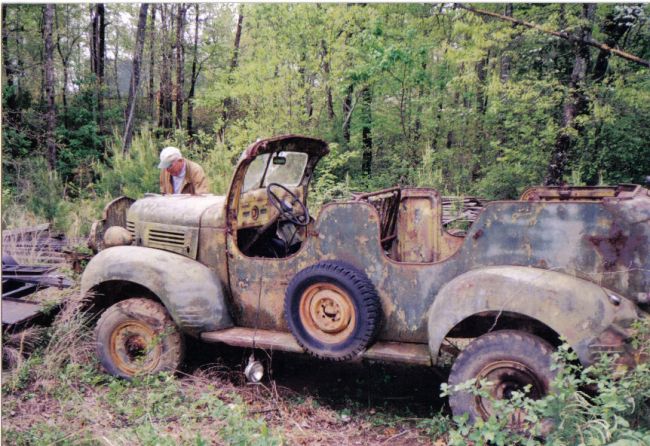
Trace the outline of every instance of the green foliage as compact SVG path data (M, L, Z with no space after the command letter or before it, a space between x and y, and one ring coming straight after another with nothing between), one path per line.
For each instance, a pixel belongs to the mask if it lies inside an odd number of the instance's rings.
M479 420L473 425L469 424L466 416L456 418L457 428L450 432L450 445L465 445L469 441L480 443L487 440L496 445L576 445L647 444L650 440L650 364L646 361L629 370L616 363L617 355L604 354L592 365L584 369L578 366L577 355L564 343L555 355L557 375L552 384L554 391L541 400L530 400L521 392L515 392L510 400L491 400L495 414L487 420ZM641 358L650 354L650 322L644 321L635 323L635 334L632 343ZM483 398L491 399L485 385L477 386L471 381L452 388L442 384L442 396L461 390L468 390ZM511 419L523 419L525 423L524 431L510 429L509 424Z
M56 132L58 145L57 164L57 170L66 182L75 181L81 189L91 183L92 179L91 163L98 161L102 154L106 138L101 135L97 119L97 98L95 92L93 79L87 79L77 85L78 93L73 96L71 102L59 118L59 125Z
M95 167L98 177L95 188L98 195L108 197L128 196L132 198L140 198L147 192L159 193L159 169L157 168L161 146L153 137L151 133L145 131L134 136L130 151L126 155L122 153L120 139L116 136L114 141L108 151L106 164L97 163Z

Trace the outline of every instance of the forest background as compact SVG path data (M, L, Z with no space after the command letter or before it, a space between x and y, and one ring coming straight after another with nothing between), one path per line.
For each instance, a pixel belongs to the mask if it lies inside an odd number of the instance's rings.
M50 221L73 236L83 236L106 202L122 193L135 197L158 190L156 160L160 147L175 145L204 166L214 193L224 193L240 151L258 138L289 132L319 137L331 143L332 154L322 162L312 189L316 204L354 190L367 190L402 184L436 187L446 194L472 194L489 199L516 198L528 185L643 183L650 172L650 46L649 4L481 4L480 9L501 15L499 19L469 11L470 5L437 4L100 4L2 5L2 228ZM538 25L538 29L509 22L510 18ZM610 47L637 60L612 54Z
M448 4L55 4L2 4L2 229L51 222L73 240L85 236L107 202L121 194L136 198L158 190L158 153L163 146L176 145L205 168L213 193L224 193L241 150L257 139L288 132L318 137L330 142L331 154L321 161L311 187L310 207L360 191L405 184L437 187L444 195L477 195L488 199L515 198L528 186L539 184L585 185L645 182L650 170L650 4L482 4L477 6ZM64 294L72 302L44 333L32 333L31 347L26 336L3 333L2 444L397 444L463 445L491 440L493 444L632 445L650 443L650 374L645 363L621 380L611 374L611 363L561 375L558 396L524 404L529 415L562 421L546 441L529 435L512 440L507 424L521 400L502 417L473 427L444 415L437 379L429 369L401 377L405 385L396 385L395 374L376 365L351 380L344 367L275 359L286 370L276 376L296 383L320 381L341 393L333 405L316 392L287 391L286 380L252 388L208 361L216 358L202 351L200 366L180 379L165 374L127 382L99 373L87 320L74 304L75 288ZM396 412L375 394L387 387L404 403ZM404 388L436 407L412 414L413 400L404 399ZM234 369L241 365L240 351L224 362ZM588 385L601 390L593 399L580 391ZM6 356L16 365L6 373Z

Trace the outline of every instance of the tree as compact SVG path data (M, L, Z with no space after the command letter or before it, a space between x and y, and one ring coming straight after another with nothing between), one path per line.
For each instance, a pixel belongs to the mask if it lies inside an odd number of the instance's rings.
M44 58L43 63L45 75L45 81L44 81L46 101L46 112L45 116L46 126L46 134L45 139L47 150L47 157L49 168L53 171L56 167L57 155L55 135L56 121L55 89L54 66L54 51L53 34L55 6L52 4L47 4L43 6L43 25L44 47Z
M176 41L175 45L176 53L176 113L175 122L176 128L182 128L184 96L184 86L185 82L184 75L185 51L184 38L184 31L186 11L186 7L183 3L179 3L176 18Z
M105 32L106 27L105 16L105 6L101 3L97 3L91 10L91 30L92 28L90 49L91 57L91 70L95 77L97 88L97 103L98 121L101 132L105 132L104 113L104 103L103 99L105 60L106 49Z
M586 112L588 106L588 102L585 92L585 80L590 59L589 48L587 43L591 38L593 22L595 17L596 4L583 4L582 18L584 25L580 27L579 33L573 44L574 62L569 85L569 95L565 100L562 116L561 129L558 135L548 168L545 180L545 185L556 185L563 182L563 177L571 155L571 151L575 138L574 134L580 132L582 126L576 122L576 117Z
M144 39L146 26L148 5L147 3L142 3L140 9L136 37L136 44L133 57L133 61L128 101L125 113L125 127L123 141L123 153L127 154L131 145L133 129L135 118L135 107L136 97L140 82L140 72L144 43Z

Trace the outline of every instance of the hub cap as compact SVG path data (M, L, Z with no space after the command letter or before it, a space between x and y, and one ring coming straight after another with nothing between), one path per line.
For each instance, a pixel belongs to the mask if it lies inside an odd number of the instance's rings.
M310 286L303 294L300 301L300 318L305 328L310 335L324 343L338 343L347 338L354 329L356 322L356 316L353 303L347 293L335 285L324 283L320 283Z
M489 392L491 397L496 400L506 399L510 399L514 391L525 392L525 386L531 385L527 395L529 398L538 399L544 396L547 392L546 386L539 378L535 371L523 364L515 361L497 361L486 366L477 376L477 381L485 380L490 382ZM490 401L479 396L476 396L477 407L485 420L495 413ZM515 414L514 418L511 422L517 424L518 419L523 419L523 414Z
M130 375L134 375L137 373L145 373L154 370L158 364L162 352L161 343L156 339L156 334L148 325L138 321L127 321L117 326L111 335L110 342L110 354L116 365L124 372Z

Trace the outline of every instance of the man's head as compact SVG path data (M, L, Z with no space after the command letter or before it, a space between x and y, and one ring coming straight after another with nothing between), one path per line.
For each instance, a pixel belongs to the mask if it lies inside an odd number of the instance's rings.
M158 167L161 169L165 169L173 176L177 176L181 173L184 163L182 155L179 149L175 147L165 147L160 154L160 162Z

